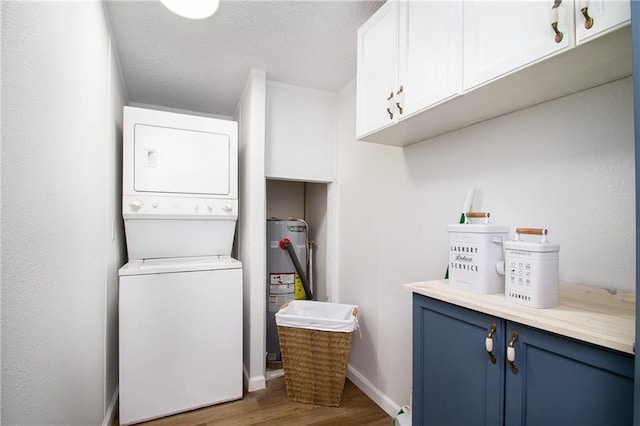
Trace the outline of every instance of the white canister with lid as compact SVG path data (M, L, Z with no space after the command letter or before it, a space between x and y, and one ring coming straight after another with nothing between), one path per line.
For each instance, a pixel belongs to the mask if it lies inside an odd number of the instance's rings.
M503 259L503 241L508 238L509 226L492 225L489 221L490 213L472 212L466 214L466 218L485 218L484 223L477 223L453 224L448 226L449 238L449 282L451 287L460 289L479 294L489 294L500 293L504 291L504 277L498 273L497 266Z
M514 241L504 241L505 257L505 298L509 301L537 308L546 308L558 306L558 298L559 254L560 245L549 242L547 236L549 230L541 228L517 228ZM525 241L520 239L521 234L536 235L542 236L538 241Z

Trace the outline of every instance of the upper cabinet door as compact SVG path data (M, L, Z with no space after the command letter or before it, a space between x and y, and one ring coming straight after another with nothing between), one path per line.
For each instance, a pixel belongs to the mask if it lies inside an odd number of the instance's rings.
M490 2L484 1L480 2L470 1L464 3L464 24L463 49L464 67L463 86L465 90L480 85L575 45L574 28L574 8L572 0L562 0L553 12L554 1L546 1L516 1L510 2L500 1ZM557 31L551 26L555 16L558 20Z
M629 0L576 0L575 9L575 18L576 26L577 44L580 44L605 33L627 24L630 20L630 5Z
M398 4L393 1L388 1L358 30L357 87L357 100L356 129L357 136L362 136L376 130L394 123L397 118L394 96L397 84L398 51L397 12Z
M266 90L266 133L265 156L265 174L266 178L304 181L309 182L335 182L336 163L337 95L330 93L306 89L274 82L267 81Z
M400 119L460 94L461 90L462 30L462 1L429 1L425 2L403 2L399 11L399 85L396 89L396 100Z

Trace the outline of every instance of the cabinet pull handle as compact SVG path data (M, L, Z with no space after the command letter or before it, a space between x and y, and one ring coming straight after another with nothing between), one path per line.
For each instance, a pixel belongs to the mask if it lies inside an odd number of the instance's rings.
M493 341L492 337L495 332L496 332L497 328L496 324L492 323L490 327L490 329L487 335L485 340L485 344L486 350L491 360L492 364L496 364L496 358L494 354L493 353Z
M399 114L401 114L403 113L403 109L400 104L401 98L402 100L403 86L401 85L397 93L396 92L397 97L397 101L396 104Z
M593 18L589 16L588 8L590 3L586 0L582 0L584 1L581 1L581 9L580 9L582 14L585 19L584 25L585 29L591 29L594 23L594 22Z
M507 359L511 367L511 370L513 374L518 374L518 369L516 365L515 364L515 350L514 345L518 338L518 333L514 331L512 334L512 338L508 345L507 350Z
M559 16L558 9L562 1L563 0L555 0L553 6L551 10L551 26L555 34L555 42L560 43L563 39L563 34L558 28Z
M391 100L392 100L394 95L393 92L390 92L390 94L388 98L387 99L387 105L386 109L390 119L393 119L393 114L391 110L391 106L392 106Z

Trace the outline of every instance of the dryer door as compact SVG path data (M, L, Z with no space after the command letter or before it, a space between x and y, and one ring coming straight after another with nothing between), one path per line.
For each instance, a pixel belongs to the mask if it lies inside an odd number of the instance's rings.
M136 124L134 128L134 189L138 192L173 193L212 195L229 195L231 190L230 185L230 135L141 124Z

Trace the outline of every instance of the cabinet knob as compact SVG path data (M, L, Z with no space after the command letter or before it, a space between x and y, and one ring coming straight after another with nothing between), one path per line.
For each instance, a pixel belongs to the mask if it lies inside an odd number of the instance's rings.
M512 334L512 338L507 347L507 359L510 365L512 373L514 374L518 374L518 369L516 365L515 364L515 357L516 357L514 345L518 338L518 333L514 331Z
M494 354L493 353L493 341L492 337L495 332L497 329L496 323L492 323L490 327L490 329L486 337L485 342L485 348L490 358L492 363L495 364L496 362L496 358Z
M393 120L393 113L391 110L392 104L392 100L394 95L393 92L390 92L390 94L388 98L387 99L387 105L386 110L389 115L389 119Z
M563 0L555 0L554 4L551 10L551 26L555 34L555 42L560 43L563 39L563 34L558 28L559 16L558 9L562 1Z
M401 114L403 113L403 109L401 105L401 100L404 98L402 97L403 91L403 86L401 85L397 93L396 94L397 97L396 104L399 114Z

